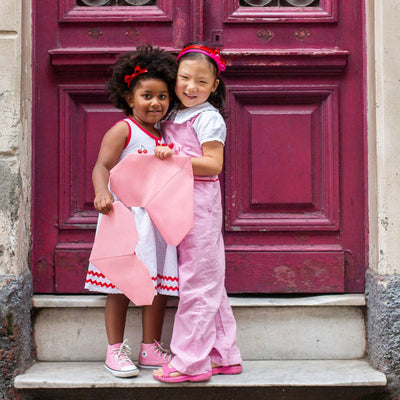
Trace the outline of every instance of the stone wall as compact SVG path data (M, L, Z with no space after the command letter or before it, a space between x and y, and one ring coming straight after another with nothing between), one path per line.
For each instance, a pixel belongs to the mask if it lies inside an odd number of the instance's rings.
M400 16L400 2L396 0L367 0L367 7L368 109L368 137L369 159L368 163L369 183L369 269L366 277L368 355L373 366L385 373L388 378L388 385L394 399L400 399L400 209L399 205L400 189L400 49L398 44L400 40L400 32L397 27Z
M27 366L29 366L33 358L32 333L31 314L32 304L31 300L32 296L32 289L30 275L28 271L17 276L0 277L0 283L2 287L0 290L0 375L0 399L17 399L20 397L12 387L13 378L19 373L22 373Z
M29 266L30 240L31 182L31 89L32 84L31 65L31 2L23 0L5 0L0 2L0 399L19 399L18 394L12 390L13 377L25 369L32 359L31 299L32 295L32 281Z
M368 351L369 357L375 368L385 373L387 377L389 387L394 399L398 400L400 393L400 275L394 275L385 276L375 274L370 270L367 274L367 278L366 293L368 301L367 326L368 326Z

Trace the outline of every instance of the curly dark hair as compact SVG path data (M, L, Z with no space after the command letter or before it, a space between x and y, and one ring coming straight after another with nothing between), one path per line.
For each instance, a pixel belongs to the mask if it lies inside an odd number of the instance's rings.
M136 51L127 53L120 56L114 65L111 79L107 83L106 87L111 103L118 108L123 110L127 116L132 115L132 110L125 99L125 95L129 92L133 91L136 85L140 80L151 79L159 79L167 83L170 98L173 99L174 95L174 91L177 69L177 64L175 58L166 51L148 44L138 47ZM129 87L125 81L125 76L133 73L136 66L147 69L146 73L141 74L134 78Z

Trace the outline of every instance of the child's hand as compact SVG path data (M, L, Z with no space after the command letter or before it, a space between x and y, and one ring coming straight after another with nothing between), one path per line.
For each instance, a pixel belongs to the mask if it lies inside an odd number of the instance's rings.
M114 199L111 193L107 190L107 191L96 194L94 201L94 206L97 211L103 214L109 214L112 210L112 204L114 201Z
M154 152L155 156L159 159L166 159L171 156L174 155L175 155L175 153L170 146L162 145L155 147Z

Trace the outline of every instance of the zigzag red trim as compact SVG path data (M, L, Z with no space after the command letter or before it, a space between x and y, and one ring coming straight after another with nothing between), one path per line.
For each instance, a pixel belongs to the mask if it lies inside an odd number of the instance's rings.
M92 279L88 279L87 278L86 283L90 283L98 286L110 288L116 288L113 284L109 283L103 283L96 281L90 280ZM155 286L155 290L160 289L172 291L179 291L179 288L165 285L157 284L159 285Z
M152 280L155 281L158 279L160 279L168 281L174 281L178 282L178 277L174 277L166 276L159 274L158 273L157 277L151 277Z
M87 273L90 275L91 275L102 278L106 278L104 274L89 270L88 271Z
M150 279L154 280L158 279L157 278L169 281L174 281L178 282L178 277L165 276L165 275L158 274L157 277L153 277ZM97 277L104 278L106 278L106 276L100 272L92 271L93 270L88 270L87 274L90 275Z
M164 290L168 290L177 291L180 289L177 287L168 286L159 284L157 285L157 289L159 288Z
M160 279L171 281L175 281L178 282L178 277L165 276L165 275L158 274L157 277Z
M113 284L109 283L103 283L96 281L91 280L93 279L86 279L86 283L88 283L103 287L111 288L115 288L115 286Z

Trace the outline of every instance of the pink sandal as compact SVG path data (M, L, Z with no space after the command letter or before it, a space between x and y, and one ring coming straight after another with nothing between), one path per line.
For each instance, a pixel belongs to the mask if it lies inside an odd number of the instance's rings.
M206 372L202 374L194 375L189 375L185 374L176 376L171 376L171 374L178 372L174 367L167 365L163 365L162 368L163 372L163 376L158 376L153 374L153 376L156 380L167 383L193 382L206 381L210 379L212 375L211 371Z
M217 366L212 368L212 375L219 375L217 374L229 375L240 374L242 371L242 365L240 364L236 365L224 366Z

